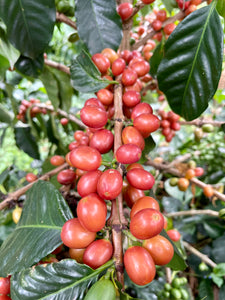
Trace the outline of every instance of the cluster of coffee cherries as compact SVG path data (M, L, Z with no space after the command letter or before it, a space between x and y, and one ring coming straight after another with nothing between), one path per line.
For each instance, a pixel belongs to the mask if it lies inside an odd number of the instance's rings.
M148 104L141 101L139 80L149 72L149 65L142 57L135 52L125 51L118 54L111 49L104 49L102 53L97 53L92 56L92 60L104 77L111 76L121 83L123 91L122 98L124 113L127 119L122 130L122 144L115 149L113 162L109 166L104 163L102 155L107 153L113 149L114 141L114 133L105 127L111 128L111 122L123 122L114 118L114 112L112 108L114 101L114 91L111 85L98 91L95 98L91 98L86 100L80 112L80 118L87 127L85 131L77 130L74 134L74 140L69 146L69 151L65 158L56 155L51 158L51 163L56 167L67 161L69 168L59 172L57 176L58 182L76 189L81 198L78 202L75 217L67 221L62 228L61 237L63 244L69 248L70 257L95 269L108 261L113 256L113 248L107 215L107 208L121 193L131 209L129 229L134 239L139 241L140 246L131 246L124 252L124 265L129 276L136 284L145 285L154 279L156 271L155 265L165 265L172 259L174 252L172 244L160 234L164 226L164 218L160 211L158 202L154 198L145 195L144 191L152 189L155 181L153 175L149 172L138 162L142 155L145 145L145 139L160 127L160 121L157 116L153 114L152 107ZM123 168L116 169L117 165ZM134 201L133 194L137 195ZM128 200L129 196L132 200Z
M26 123L26 115L27 111L31 106L30 113L31 118L33 118L38 114L43 113L41 114L46 114L47 112L48 111L44 108L41 108L37 106L34 105L36 104L40 104L40 100L38 99L31 98L30 100L23 99L19 107L19 112L17 116L17 119L23 121L21 122Z
M186 300L190 299L190 296L185 286L187 283L187 278L185 277L174 277L171 283L166 283L165 282L164 287L162 291L161 290L158 296L160 300L171 299L171 300L176 299Z
M172 111L167 112L160 109L159 114L161 117L160 127L162 128L162 132L161 130L162 135L164 135L167 142L170 142L173 138L175 135L175 131L179 131L180 129L180 124L178 121L180 117L180 116L176 114Z
M204 173L204 169L201 167L196 167L196 165L194 161L190 161L189 163L189 167L186 171L183 177L178 178L176 177L170 179L170 184L171 186L175 186L177 185L180 191L186 191L188 188L190 184L190 180L195 177L201 177ZM214 190L212 186L208 184L207 184L203 186L203 192L205 196L210 198L211 197L214 195Z
M0 300L11 300L10 295L9 297L10 293L10 276L6 277L0 277Z

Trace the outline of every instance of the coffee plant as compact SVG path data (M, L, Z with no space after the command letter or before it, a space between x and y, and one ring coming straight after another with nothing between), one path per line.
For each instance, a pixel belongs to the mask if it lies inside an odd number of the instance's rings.
M224 299L225 287L224 233L225 227L224 162L224 91L225 85L223 68L225 0L143 0L137 1L125 0L60 0L18 1L0 0L0 136L2 164L0 178L0 299L26 300L45 299L95 299L99 300L130 299Z

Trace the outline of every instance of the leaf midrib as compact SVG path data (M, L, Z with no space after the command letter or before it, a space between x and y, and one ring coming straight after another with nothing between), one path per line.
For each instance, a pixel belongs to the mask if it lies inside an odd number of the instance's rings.
M62 227L57 226L45 225L38 225L33 224L29 225L21 225L15 228L15 230L17 230L27 228L31 228L36 229L36 228L51 229L60 230L61 232Z
M32 46L33 49L33 45L32 38L31 38L29 30L28 25L26 21L24 10L25 12L25 10L22 5L22 0L19 0L19 7L20 5L22 15L26 29L28 35L28 39L29 39L30 43Z
M182 101L182 105L184 108L184 105L183 105L185 101L187 89L188 89L189 85L194 69L199 52L200 46L201 48L202 41L204 37L206 29L208 25L210 17L214 10L216 5L215 2L213 2L210 10L205 23L203 28L199 43L194 57L193 63L191 69L185 88Z

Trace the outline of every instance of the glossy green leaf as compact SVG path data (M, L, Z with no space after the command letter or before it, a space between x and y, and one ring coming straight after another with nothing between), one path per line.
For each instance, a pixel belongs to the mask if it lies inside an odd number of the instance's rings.
M212 283L211 280L207 279L201 281L198 289L200 299L214 300L213 289Z
M150 60L150 66L151 66L150 70L150 74L155 78L157 74L157 72L159 65L161 62L164 56L164 47L165 43L163 39L157 46L154 51L153 55Z
M192 120L198 117L207 107L209 102L212 98L217 88L221 72L223 55L223 31L221 25L220 19L216 10L216 2L213 2L212 4L197 10L189 15L181 22L170 36L165 45L165 56L159 66L157 76L160 90L164 92L173 111L185 118L187 120Z
M0 9L0 16L3 20L7 27L7 34L10 41L13 45L16 48L25 56L29 57L33 59L37 57L41 53L43 53L50 40L52 36L54 26L56 17L55 4L55 0L41 0L37 1L23 0L17 0L13 1L5 0L1 0Z
M60 192L50 183L43 181L37 181L27 193L27 195L21 218L14 231L2 245L0 249L0 276L4 277L8 274L13 274L31 266L50 253L62 243L60 236L62 226L65 222L73 217L71 212Z
M15 127L14 129L15 133L16 143L17 147L22 150L30 156L36 159L39 159L40 157L38 146L36 143L34 136L31 134L31 130L29 126L23 126L21 127Z
M139 163L144 163L149 159L147 158L150 152L155 148L156 144L154 140L151 135L145 139L145 148L143 149L141 159L140 158Z
M39 78L42 82L45 88L50 101L55 109L57 109L59 106L60 101L59 96L59 88L57 80L50 67L45 66L43 70L43 71L39 77Z
M86 265L78 264L74 259L61 260L59 263L53 263L45 265L40 265L33 268L26 269L13 275L11 282L11 296L13 300L38 300L42 299L51 300L68 300L70 299L83 300L86 290L87 289L98 280L99 275L113 264L113 260L106 263L106 264L95 270L92 269Z
M105 48L111 48L117 50L120 44L122 37L122 22L120 17L117 13L116 8L116 0L107 0L107 3L103 0L77 0L76 6L75 17L76 17L78 33L80 37L86 44L91 54L99 53Z
M43 54L40 54L37 58L33 59L26 57L22 55L20 56L15 65L16 70L25 75L30 77L34 77L35 78L39 76L42 70L44 65L44 61Z
M13 118L12 114L7 110L5 108L1 103L0 105L0 122L2 122L10 124L12 122Z
M71 73L72 85L77 91L85 93L96 92L101 89L106 87L107 85L111 83L115 83L114 81L110 81L101 79L101 74L95 65L92 61L88 53L83 50L82 50L81 54L77 56L73 62L70 69Z
M68 112L71 107L71 102L74 91L71 85L70 78L71 77L67 74L56 69L52 69L52 73L54 74L58 84L59 90L59 98L60 102L59 107L60 108Z
M13 68L14 64L17 60L18 59L20 54L18 50L13 47L9 42L7 38L6 33L3 27L1 21L0 23L0 55L1 55L7 59L9 63L11 68Z
M177 3L176 0L162 0L163 3L168 12L171 13L173 9L173 8L177 7Z

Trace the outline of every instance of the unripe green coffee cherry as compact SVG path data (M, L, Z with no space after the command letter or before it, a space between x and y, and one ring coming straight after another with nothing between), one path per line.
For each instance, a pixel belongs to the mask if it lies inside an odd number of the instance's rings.
M165 283L164 288L166 291L170 291L171 289L171 284L167 283Z
M200 141L203 136L203 132L201 128L196 128L194 132L195 138L196 141Z
M172 287L177 288L179 288L181 284L180 279L181 278L174 278L172 282Z
M164 298L162 299L167 299L168 298L169 300L170 296L170 293L167 291L163 291L162 295Z
M96 299L101 300L115 300L116 298L116 290L113 283L108 279L102 279L94 284L88 291L84 299L85 300L92 300Z
M223 219L225 219L225 208L224 208L220 210L219 213L219 217Z
M180 290L176 288L173 288L171 291L171 296L175 299L181 299L182 297Z
M203 262L202 261L199 265L199 270L202 271L208 271L209 269L209 267Z
M178 182L179 179L176 177L174 177L170 179L169 184L172 186L176 186Z
M189 299L189 295L187 291L185 289L181 288L180 290L182 297L183 300L188 300Z
M188 167L192 169L196 168L196 162L192 160L191 159L188 163Z
M204 124L202 127L203 132L209 133L214 131L214 126L210 124Z

